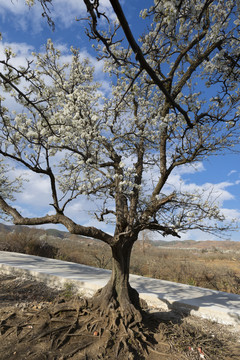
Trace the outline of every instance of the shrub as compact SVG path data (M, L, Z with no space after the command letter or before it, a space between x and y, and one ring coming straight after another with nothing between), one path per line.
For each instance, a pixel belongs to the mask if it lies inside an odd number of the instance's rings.
M49 244L45 241L43 241L35 239L30 239L25 246L25 250L27 254L28 254L45 257L50 258L55 258L58 250L57 249L57 248Z

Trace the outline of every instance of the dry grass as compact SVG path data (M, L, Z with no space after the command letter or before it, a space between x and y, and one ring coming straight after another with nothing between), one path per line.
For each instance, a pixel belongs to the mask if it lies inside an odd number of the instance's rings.
M149 277L197 286L223 291L240 294L240 253L236 249L232 250L228 248L219 250L215 247L210 247L206 241L206 248L194 249L165 248L153 246L149 241L142 242L138 240L133 249L131 264L131 273ZM11 233L0 233L0 250L19 252L79 263L92 266L111 269L111 252L109 247L101 242L90 239L84 239L78 236L70 235L66 238L62 239L51 236L47 236L44 231L39 232L37 229L24 229L23 231Z

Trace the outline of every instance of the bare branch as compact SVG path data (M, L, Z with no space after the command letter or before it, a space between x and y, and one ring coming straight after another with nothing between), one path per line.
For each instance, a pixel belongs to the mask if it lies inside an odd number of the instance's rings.
M62 224L67 228L70 233L94 238L102 241L110 245L112 244L113 238L112 236L94 227L87 227L79 225L66 216L58 213L54 215L48 215L41 217L34 218L30 218L22 217L18 211L7 203L0 194L0 206L5 213L13 217L14 223L16 225L37 225L50 224L48 223L55 224Z

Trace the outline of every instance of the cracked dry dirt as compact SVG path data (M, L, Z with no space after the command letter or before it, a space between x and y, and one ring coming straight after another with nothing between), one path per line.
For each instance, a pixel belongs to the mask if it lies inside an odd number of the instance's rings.
M140 331L146 338L149 346L143 346L143 350L131 351L131 339L127 337L127 332L119 328L113 327L112 330L106 327L106 319L101 317L98 313L92 311L88 301L78 298L66 290L49 289L44 283L32 279L22 278L10 275L0 274L0 360L62 360L66 359L87 360L107 359L112 360L132 359L163 360L201 359L212 360L223 360L230 359L239 360L240 352L239 331L232 328L190 316L184 318L178 315L164 312L157 316L147 312L143 319L142 328L132 328L131 333L137 338ZM129 345L129 348L120 345L124 343ZM125 342L121 341L125 336Z

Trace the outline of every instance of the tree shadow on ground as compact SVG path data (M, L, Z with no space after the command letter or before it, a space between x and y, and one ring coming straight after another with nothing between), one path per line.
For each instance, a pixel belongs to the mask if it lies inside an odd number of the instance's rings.
M133 276L133 285L143 298L148 299L151 293L153 306L161 309L161 315L169 318L173 318L175 317L179 319L184 318L190 315L195 315L215 321L232 324L240 325L240 297L239 295L216 291L214 290L194 287L189 285L180 284L159 280ZM164 315L164 310L166 310L166 314Z

